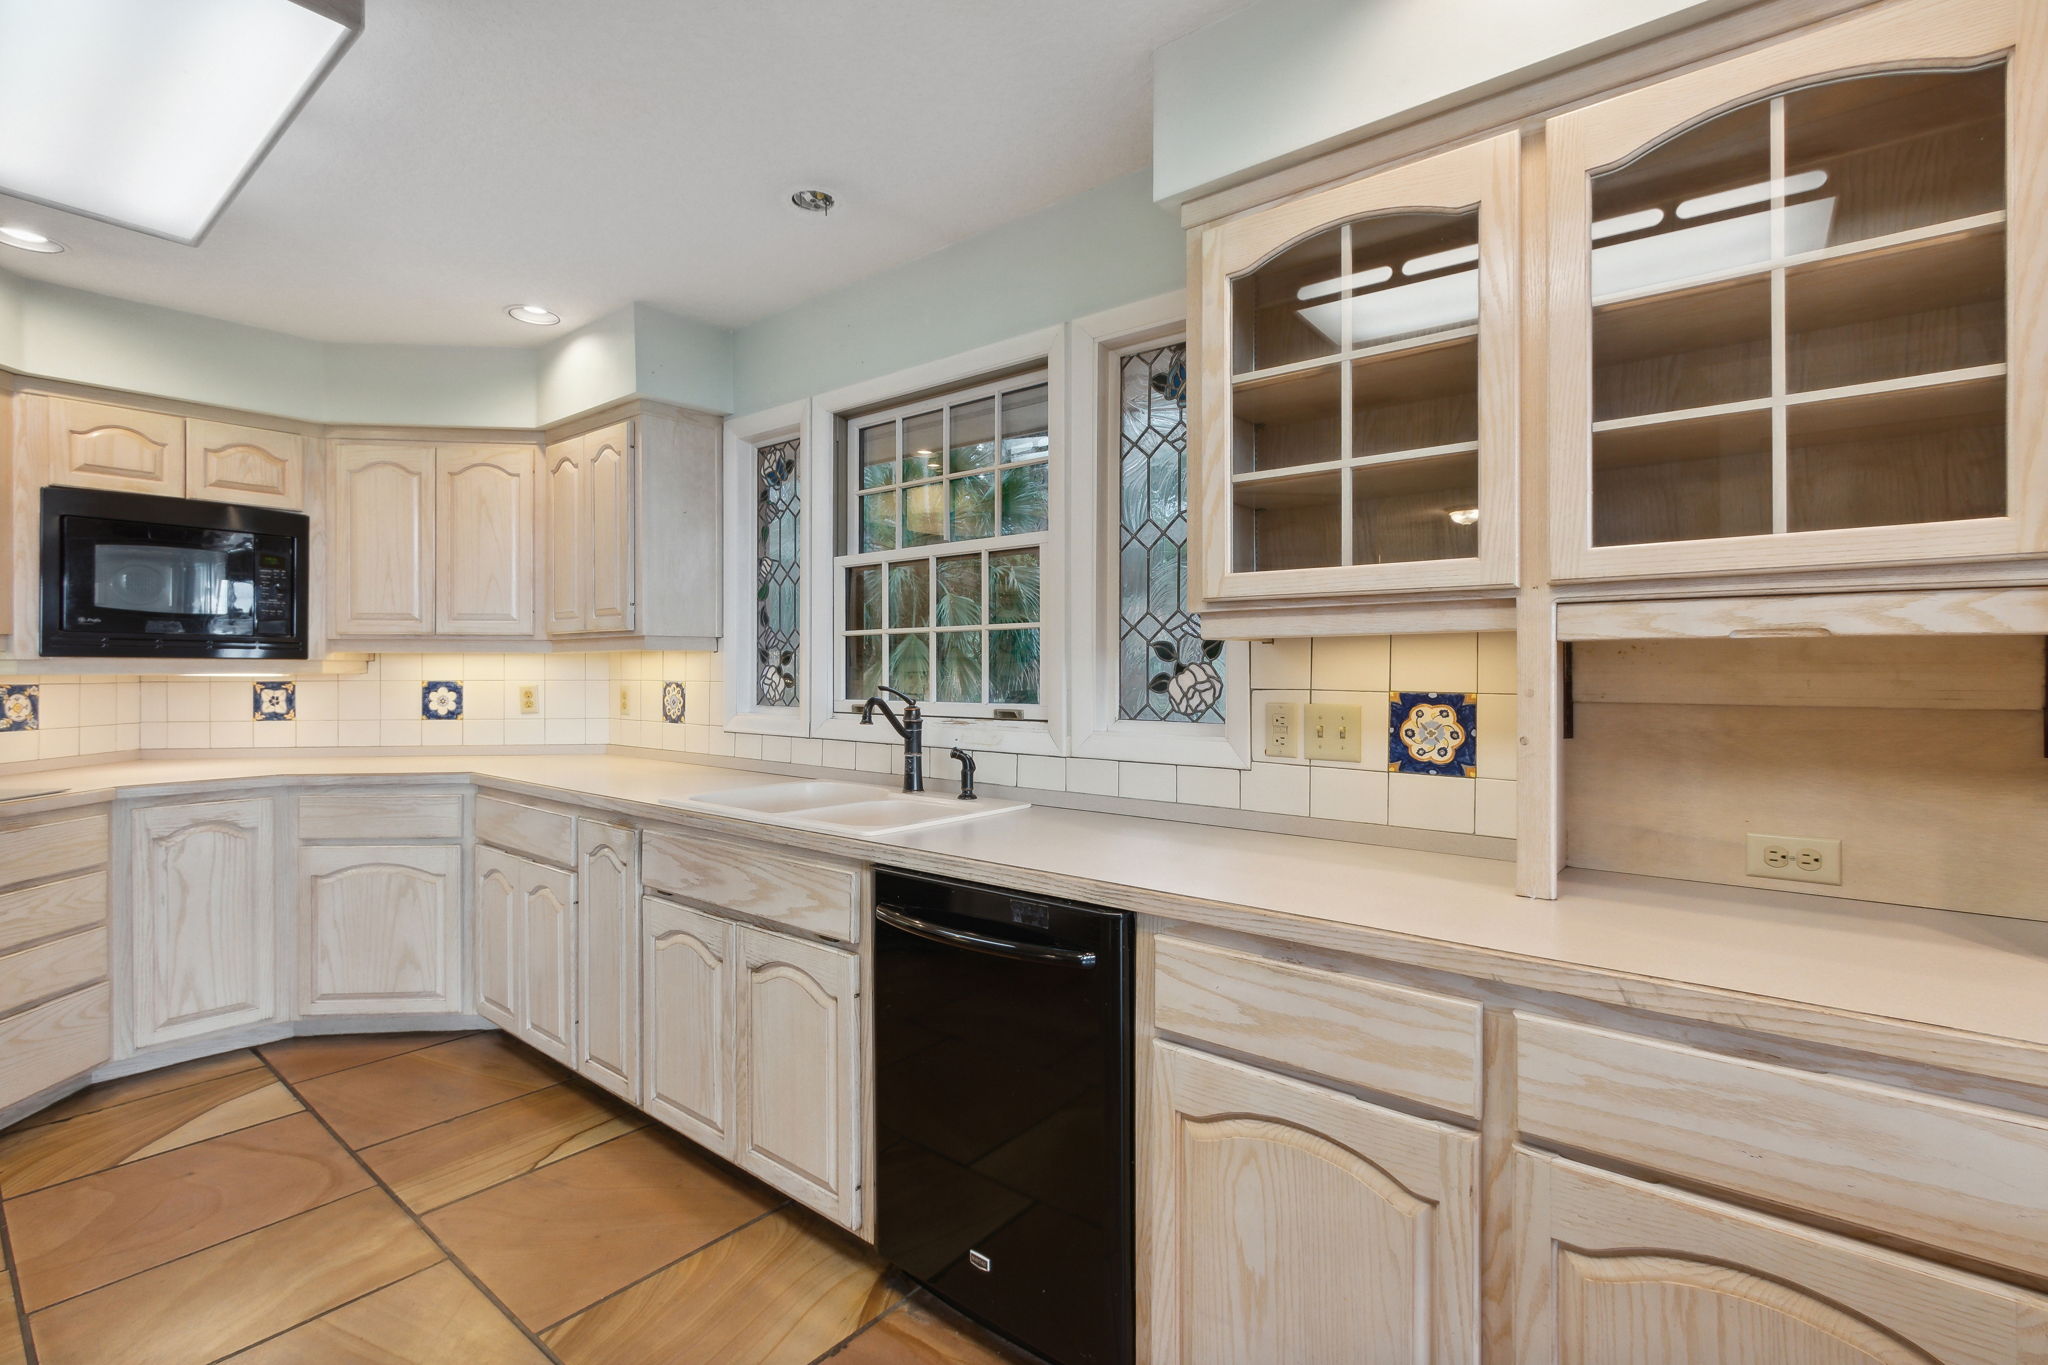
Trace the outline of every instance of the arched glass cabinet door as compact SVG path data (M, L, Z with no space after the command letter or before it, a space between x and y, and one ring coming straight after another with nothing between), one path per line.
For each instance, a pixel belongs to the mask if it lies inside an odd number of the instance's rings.
M1197 407L1192 419L1199 515L1194 523L1201 595L1211 607L1244 601L1502 585L1514 581L1516 385L1516 138L1509 134L1207 228L1200 241Z
M1704 573L1989 558L2044 551L2040 399L2007 364L2041 354L2043 192L2039 102L2014 97L2038 72L2039 9L2002 0L1909 0L1551 121L1553 554L1559 578Z

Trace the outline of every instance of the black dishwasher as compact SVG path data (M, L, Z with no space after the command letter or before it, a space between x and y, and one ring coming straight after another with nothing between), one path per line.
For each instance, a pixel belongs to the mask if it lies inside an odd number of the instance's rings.
M876 880L875 994L878 1151L878 1247L884 1256L951 1304L1058 1365L1127 1365L1133 1356L1132 1135L1130 917L1119 912L883 869Z

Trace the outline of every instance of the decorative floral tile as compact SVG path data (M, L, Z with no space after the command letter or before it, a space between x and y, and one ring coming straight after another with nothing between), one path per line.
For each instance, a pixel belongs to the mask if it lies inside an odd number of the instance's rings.
M424 720L458 720L463 714L463 684L458 681L428 681L423 684L421 715Z
M1389 692L1390 714L1388 757L1388 772L1443 776L1476 777L1476 714L1478 697L1473 693Z
M260 722L273 721L290 721L296 719L296 685L294 681L280 681L258 682L253 684L253 719Z
M39 685L34 684L0 685L0 731L16 731L37 730L39 726Z
M663 718L667 723L678 724L684 722L686 711L686 693L684 684L679 681L666 681L663 685L661 697L661 709Z

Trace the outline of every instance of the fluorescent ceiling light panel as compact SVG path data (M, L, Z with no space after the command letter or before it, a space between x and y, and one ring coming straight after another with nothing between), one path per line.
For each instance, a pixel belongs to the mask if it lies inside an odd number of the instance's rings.
M197 243L362 26L361 0L0 0L0 191L187 244Z

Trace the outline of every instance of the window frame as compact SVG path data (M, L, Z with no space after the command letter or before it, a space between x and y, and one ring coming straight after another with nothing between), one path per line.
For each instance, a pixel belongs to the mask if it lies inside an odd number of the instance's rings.
M810 405L800 399L726 421L723 435L725 519L725 544L723 548L725 629L722 641L725 727L730 732L799 736L810 733L812 706L810 656L816 652L808 603L816 588L810 532L812 483ZM799 511L799 614L804 626L798 650L799 698L797 706L764 706L756 700L754 665L759 643L755 616L758 453L762 447L793 439L799 442L799 496L805 500Z

